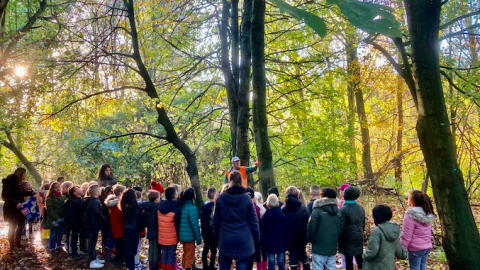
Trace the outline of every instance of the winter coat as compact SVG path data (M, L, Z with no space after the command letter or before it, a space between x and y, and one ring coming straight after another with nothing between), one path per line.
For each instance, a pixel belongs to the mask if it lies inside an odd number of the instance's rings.
M17 203L24 203L24 196L32 195L25 191L22 185L18 182L18 178L15 174L11 174L2 180L3 187L2 188L2 200L5 202L3 207L4 219L6 221L20 221L25 219L24 215L21 212L17 207Z
M307 231L308 221L310 216L307 209L296 196L292 194L288 194L285 202L285 206L282 208L283 214L287 217L290 226L291 236L290 246L301 248L305 247L307 243Z
M105 201L105 205L108 207L109 211L110 221L112 232L112 236L115 238L122 238L124 237L124 233L125 223L123 216L118 206L119 200L120 199L114 196L116 195L109 195Z
M345 199L343 198L341 198L338 204L338 207L339 209L342 208L345 202Z
M198 212L192 201L186 201L184 206L181 209L181 218L179 236L179 241L184 242L191 242L196 241L199 246L201 243L201 236L199 224Z
M311 199L307 206L307 209L309 213L309 215L311 215L313 210L313 205L315 201L315 199Z
M259 222L250 196L247 195L244 187L234 186L229 188L218 196L216 202L214 215L213 219L214 233L215 238L218 244L218 248L221 254L236 260L241 260L250 257L255 251L255 244L260 243Z
M61 194L58 197L54 196L47 197L46 202L47 217L45 229L51 229L55 228L52 224L52 222L64 217L64 212L65 196Z
M312 252L319 255L326 256L331 256L336 255L338 239L343 230L343 222L338 209L338 199L328 198L322 198L315 201L313 206L313 210L308 227L308 239L312 244Z
M83 229L84 229L84 225L83 218L85 214L86 210L87 207L89 203L92 198L93 197L87 196L89 197L83 197L83 199L80 211L81 215L82 221L80 224L82 228Z
M201 230L202 236L205 242L207 242L214 243L215 239L214 238L213 232L213 228L210 223L210 217L214 210L215 204L214 202L207 202L202 206L201 221Z
M161 203L157 212L158 218L158 240L159 244L164 245L176 245L178 242L178 234L180 223L180 213L181 209L176 201L170 200L166 200Z
M265 207L261 204L259 203L254 204L257 206L260 211L260 218L264 215L266 211Z
M364 254L364 270L395 270L395 258L406 259L409 253L404 249L399 241L400 229L400 225L390 222L385 222L378 225L373 231L369 238L369 243Z
M79 230L80 228L79 224L82 222L81 209L82 201L82 197L72 196L65 202L65 213L64 228L66 232L73 230Z
M106 218L103 214L101 204L98 198L92 197L93 196L87 198L90 198L83 217L82 222L83 220L83 225L85 230L99 230L104 227L107 223L108 222Z
M290 238L290 226L287 218L279 207L272 207L266 211L265 215L261 218L260 225L260 229L261 245L267 253L272 254L277 254L286 252Z
M158 216L157 212L159 208L159 204L158 203L147 201L149 202L146 202L142 203L142 209L144 210L143 215L143 220L145 225L147 229L147 238L150 239L157 238L158 236Z
M99 184L100 187L112 186L116 184L117 183L117 179L112 175L107 176L109 177L105 177L100 179L96 179L96 180Z
M363 237L365 228L365 211L363 207L355 203L356 204L344 204L340 210L343 220L344 228L343 232L340 237L339 242L339 249L341 254L348 256L354 256L363 254L364 241Z
M431 233L431 223L435 220L435 215L432 214L426 215L422 207L412 207L407 210L405 214L404 219L402 231L400 240L404 248L409 251L418 251L430 249L432 248Z
M143 231L145 226L144 225L142 213L142 208L139 206L133 211L128 212L122 211L125 223L125 228L131 229L135 229L141 232Z

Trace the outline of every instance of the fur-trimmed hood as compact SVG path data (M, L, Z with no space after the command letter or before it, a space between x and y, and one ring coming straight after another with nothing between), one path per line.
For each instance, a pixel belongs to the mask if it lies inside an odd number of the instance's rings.
M109 208L111 208L117 206L119 201L119 197L118 199L115 195L112 194L107 197L105 201L105 205Z
M410 207L406 212L411 218L421 223L425 224L429 224L433 222L435 218L435 215L431 214L426 215L422 207Z
M329 213L331 215L336 215L338 212L338 205L339 201L338 198L321 198L314 201L313 208L321 208L325 211Z

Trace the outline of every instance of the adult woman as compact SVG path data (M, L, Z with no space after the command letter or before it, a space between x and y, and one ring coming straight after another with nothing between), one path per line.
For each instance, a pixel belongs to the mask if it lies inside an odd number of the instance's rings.
M232 260L236 260L236 266L237 270L246 270L247 266L248 260L255 251L255 244L259 244L260 238L258 220L251 198L246 194L246 190L242 185L242 177L240 173L236 171L230 174L230 180L228 189L221 193L216 200L215 211L213 219L214 236L217 242L221 257L220 262L220 270L229 270L232 264Z
M104 164L100 167L96 181L98 181L100 187L112 186L115 185L117 183L117 179L115 177L109 164Z
M9 175L4 179L2 181L3 186L2 193L2 198L5 202L3 208L5 221L9 222L8 239L11 251L15 247L19 248L23 246L20 243L22 232L25 226L25 218L19 209L23 206L20 204L24 202L24 196L29 196L32 192L26 192L21 184L24 180L26 175L26 169L21 167L16 169L14 173Z

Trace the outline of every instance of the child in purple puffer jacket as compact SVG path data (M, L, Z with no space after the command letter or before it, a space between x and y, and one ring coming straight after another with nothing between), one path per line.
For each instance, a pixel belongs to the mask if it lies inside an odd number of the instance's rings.
M408 255L410 267L411 270L425 270L428 256L432 248L431 233L431 224L434 220L435 216L432 203L428 195L416 190L412 190L409 195L409 203L411 207L406 211L400 240L404 248L408 251Z

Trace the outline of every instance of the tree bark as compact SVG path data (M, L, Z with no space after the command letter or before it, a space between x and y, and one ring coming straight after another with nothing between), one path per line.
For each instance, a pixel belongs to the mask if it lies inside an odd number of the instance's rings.
M179 137L164 108L157 105L156 109L158 116L157 122L163 126L166 132L167 141L169 142L182 153L187 163L186 170L189 176L191 184L195 191L196 197L196 206L199 211L203 205L203 200L200 182L198 174L198 169L195 154L183 140ZM141 76L145 83L145 91L151 99L159 100L159 97L154 84L146 67L144 64L140 54L137 29L136 28L134 6L134 0L124 0L128 15L129 22L131 30L130 32L133 51L133 58L135 61Z
M417 133L430 177L438 213L442 225L443 235L443 245L450 269L480 269L480 236L470 206L464 185L462 173L457 163L452 134L450 128L447 108L446 108L439 70L438 47L438 39L441 7L443 3L439 0L426 1L404 0L408 21L408 27L410 36L418 102L418 112Z
M237 130L237 155L241 160L241 166L249 166L250 162L249 135L249 113L250 109L249 105L250 87L250 72L251 58L250 35L251 28L252 6L252 0L244 0L243 8L242 23L241 49L240 72L240 82L238 94L238 107ZM253 175L249 174L248 177L248 185L254 187Z
M398 116L397 133L397 158L395 162L395 177L397 188L401 190L402 184L402 165L403 153L402 155L403 147L403 124L404 126L403 119L403 82L399 75L398 81L397 92L397 112Z
M15 155L22 163L30 173L34 179L37 184L40 184L43 180L41 176L34 166L22 152L17 146L12 136L10 131L6 130L5 129L5 133L7 137L8 142L3 140L0 143L13 152Z
M348 102L348 135L351 147L350 158L350 162L353 166L354 179L358 179L358 171L356 151L355 142L355 134L356 136L355 127L355 114L356 110L355 105L355 90L357 86L355 75L355 68L354 57L351 51L356 48L352 48L353 44L347 42L347 78L348 84L347 88ZM348 29L349 32L352 29Z
M269 140L268 129L268 122L266 110L266 84L265 61L265 27L265 0L253 0L253 8L251 32L252 64L252 83L253 97L252 104L253 126L254 136L258 160L260 161L259 168L259 185L261 194L266 197L268 188L275 186L272 157L272 153Z

